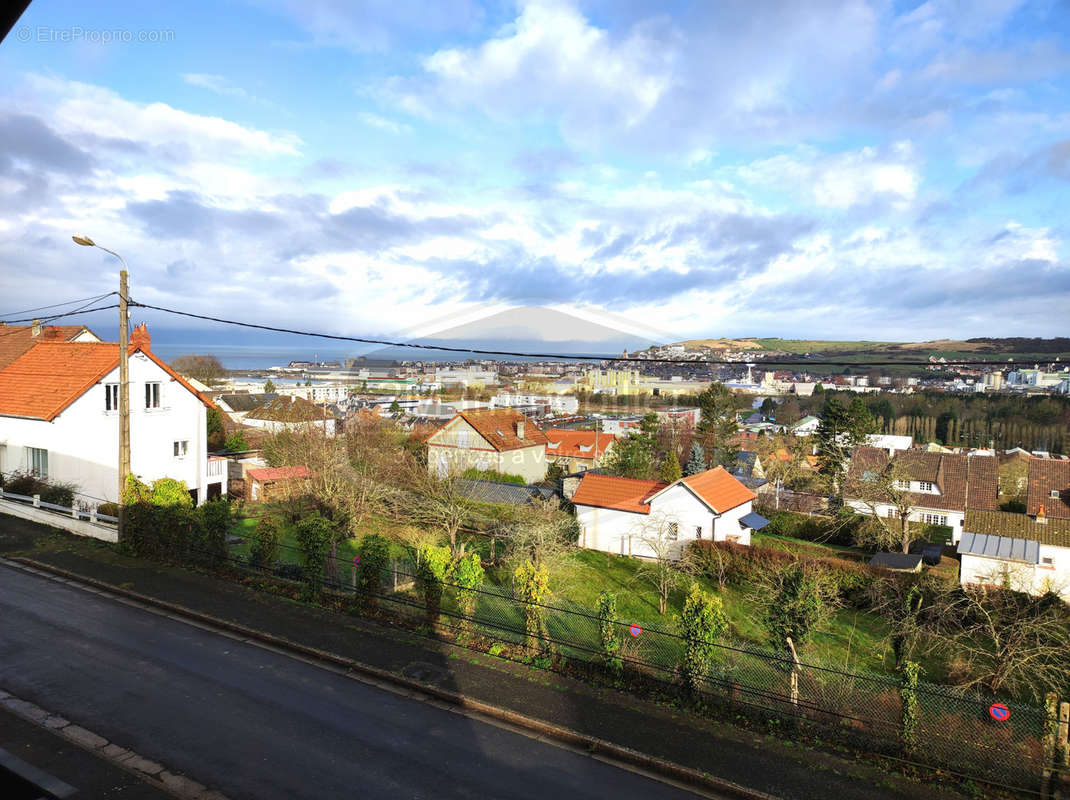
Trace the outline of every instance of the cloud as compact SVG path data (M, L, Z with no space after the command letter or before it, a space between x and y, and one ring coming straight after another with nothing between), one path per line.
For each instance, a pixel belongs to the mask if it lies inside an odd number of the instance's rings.
M243 99L250 99L250 95L243 88L231 85L223 76L211 74L197 73L185 73L181 76L187 84L208 90L216 94Z
M391 120L376 114L369 112L362 112L357 115L358 120L365 125L397 135L411 133L413 129L409 125Z

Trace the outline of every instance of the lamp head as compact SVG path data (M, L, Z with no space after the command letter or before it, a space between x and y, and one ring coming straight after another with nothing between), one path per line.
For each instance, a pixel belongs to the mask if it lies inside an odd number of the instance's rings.
M86 236L82 235L75 235L71 237L75 243L84 246L95 246L93 240Z

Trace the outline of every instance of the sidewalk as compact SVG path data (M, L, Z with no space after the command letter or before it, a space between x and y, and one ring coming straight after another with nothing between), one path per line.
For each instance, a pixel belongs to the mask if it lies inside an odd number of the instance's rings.
M504 660L368 620L302 605L191 571L124 557L108 546L64 536L24 521L0 516L0 553L22 556L119 587L278 636L303 645L335 653L370 666L451 691L500 708L606 740L762 792L785 798L836 797L840 800L902 798L950 800L961 795L904 778L851 759L806 748L786 739L779 739L680 712L671 707ZM28 541L36 541L36 547L24 549Z

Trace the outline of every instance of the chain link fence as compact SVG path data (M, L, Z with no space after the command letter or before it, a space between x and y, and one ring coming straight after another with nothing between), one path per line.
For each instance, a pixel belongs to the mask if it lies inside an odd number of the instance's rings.
M1038 792L1044 770L1053 766L1045 757L1043 742L1051 722L1043 708L919 681L914 689L905 688L899 678L883 674L845 671L746 643L723 640L715 646L709 670L698 680L698 700L736 714L769 721L773 727L813 728L815 735L920 765L1022 791ZM445 581L436 626L507 645L528 654L625 687L648 688L673 696L684 696L680 670L687 642L681 634L664 627L664 620L617 620L607 621L619 646L615 653L621 668L612 668L603 650L600 618L590 609L567 601L536 605L516 599L508 589L488 584L475 591L471 614L464 614L457 602L457 587ZM426 600L413 564L402 560L383 570L375 599L379 612L419 625L428 622ZM262 572L293 580L302 576L298 549L280 544L281 562ZM357 565L338 564L339 578L324 581L324 587L344 595L355 593ZM231 562L252 570L246 557L230 553ZM530 637L526 623L530 616L537 620L538 636Z

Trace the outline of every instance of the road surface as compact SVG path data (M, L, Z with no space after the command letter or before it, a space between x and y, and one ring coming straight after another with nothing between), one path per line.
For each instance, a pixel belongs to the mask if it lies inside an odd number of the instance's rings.
M496 726L361 683L313 665L0 564L0 687L233 798L526 798L550 800L569 798L694 798L688 792ZM433 666L447 673L440 686L449 689L448 663Z

